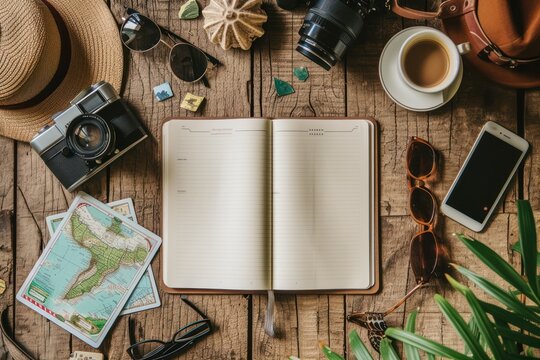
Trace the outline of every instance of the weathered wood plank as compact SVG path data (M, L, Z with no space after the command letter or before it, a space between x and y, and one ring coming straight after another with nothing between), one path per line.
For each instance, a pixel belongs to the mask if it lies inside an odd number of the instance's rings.
M254 47L254 115L259 117L282 118L309 117L333 117L346 115L345 92L345 64L337 64L329 73L306 58L295 50L299 37L298 32L305 16L305 9L300 9L289 12L278 8L274 1L266 1L264 5L269 17L266 27L267 35ZM307 359L322 359L323 356L318 347L318 342L322 341L337 349L344 348L344 296L304 296L282 295L277 297L277 319L276 326L282 335L272 339L264 334L263 328L266 297L254 296L253 307L253 359L282 359L292 355ZM273 83L273 76L293 84L296 92L291 96L277 97ZM293 76L293 68L306 65L311 75L306 82L301 82Z
M202 83L188 84L176 79L168 69L168 50L164 45L144 54L128 54L126 61L128 72L124 96L137 113L152 134L152 139L146 141L121 159L110 168L110 201L128 197L133 198L139 222L145 227L159 234L161 217L160 152L161 125L167 118L200 116L211 117L250 117L251 53L237 50L224 51L209 41L202 27L203 20L181 21L176 15L183 1L178 0L168 2L153 1L149 2L131 1L129 5L217 57L224 64L208 73L211 89L205 88ZM192 300L215 322L217 332L188 352L184 358L189 359L217 358L224 359L248 359L248 299L242 296L190 296ZM161 293L162 303L161 308L134 315L140 325L144 338L168 339L183 325L197 318L188 307L183 304L179 296ZM109 358L127 358L125 351L129 343L127 336L127 319L122 318L117 324L106 347ZM199 113L194 114L180 108L180 103L187 92L206 96L206 103ZM174 98L159 103L153 98L152 88L166 81L169 82L175 94ZM124 2L110 1L113 12L120 19ZM154 274L158 278L160 271L159 257L153 261ZM201 9L207 1L201 1Z
M4 294L0 295L0 310L13 304L15 291L14 282L15 269L13 248L15 219L14 206L14 195L15 181L14 177L15 165L15 141L0 136L0 154L2 154L0 161L0 279L4 281L6 286ZM0 339L0 359L7 357L2 343ZM11 309L11 321L13 319Z
M524 167L524 198L530 200L534 210L540 209L540 193L538 190L540 187L540 179L538 176L540 169L540 90L529 90L524 92L524 126L525 138L531 143L531 149Z

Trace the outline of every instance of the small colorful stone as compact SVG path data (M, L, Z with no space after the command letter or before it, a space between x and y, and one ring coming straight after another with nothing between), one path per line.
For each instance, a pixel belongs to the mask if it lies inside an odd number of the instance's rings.
M167 81L164 83L159 85L153 88L154 95L156 99L156 100L160 102L170 98L174 95L170 85Z
M304 82L309 78L309 72L307 68L305 67L297 67L293 69L293 73L296 78L301 81Z
M194 19L198 18L200 14L199 7L199 6L196 0L188 0L187 2L182 5L178 14L179 18L185 20Z
M295 93L295 91L291 84L278 78L274 77L274 85L278 96L284 96L289 95Z
M187 93L180 106L180 107L189 111L194 112L198 111L198 110L205 99L205 97L203 96L199 96L189 93Z

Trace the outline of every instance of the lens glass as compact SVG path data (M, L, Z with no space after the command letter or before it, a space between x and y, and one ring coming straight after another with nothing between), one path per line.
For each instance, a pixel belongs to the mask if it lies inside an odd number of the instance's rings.
M209 333L210 329L209 323L210 324L209 320L200 320L187 325L180 329L174 336L173 340L178 343L185 343L201 337Z
M157 24L148 18L140 14L136 13L129 16L124 22L121 29L121 38L125 46L134 51L147 51L153 48L159 43L161 36L161 32Z
M143 341L136 344L132 346L127 350L131 358L137 360L151 359L154 357L158 356L165 350L166 346L163 342L155 340L146 340L148 341Z
M407 156L407 163L408 169L411 175L416 178L424 178L430 175L434 169L435 165L435 154L433 148L427 144L421 141L413 140L409 146Z
M89 151L95 150L100 147L103 143L103 134L100 128L94 124L88 123L83 124L79 124L74 130L74 138L77 143L80 147Z
M92 160L99 159L111 152L115 144L115 134L111 125L101 117L95 114L82 114L72 120L66 130L66 142L73 153L87 160Z
M433 221L435 210L435 200L432 194L426 189L422 187L415 187L411 190L410 197L410 208L411 214L417 222L426 225Z
M432 231L426 231L416 235L411 241L410 252L410 261L417 283L428 283L437 266L438 258L438 249L436 237Z
M175 76L184 81L189 82L193 82L201 79L206 73L208 66L208 60L205 54L199 49L194 46L187 44L177 44L171 49L170 56L170 64L171 70Z

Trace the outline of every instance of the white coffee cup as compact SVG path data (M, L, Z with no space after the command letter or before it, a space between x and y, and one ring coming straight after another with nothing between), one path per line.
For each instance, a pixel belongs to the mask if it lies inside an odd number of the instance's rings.
M435 29L425 29L412 35L404 41L399 51L398 72L403 81L410 87L418 91L426 93L435 93L440 92L451 86L456 79L462 66L461 55L465 54L470 51L470 44L466 43L455 45L451 39L443 33ZM443 48L447 55L448 65L446 73L441 81L433 86L422 86L412 81L408 75L405 66L405 60L406 56L413 46L424 41L431 41L435 42Z

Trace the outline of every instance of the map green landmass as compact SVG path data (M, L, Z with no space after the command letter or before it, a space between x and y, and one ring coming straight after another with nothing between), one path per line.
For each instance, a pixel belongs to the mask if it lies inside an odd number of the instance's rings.
M132 250L115 248L100 240L84 222L82 222L78 214L74 213L71 218L72 233L73 239L91 253L91 259L88 268L84 270L65 295L65 299L70 300L89 292L94 288L101 284L104 278L109 274L116 271L122 265L131 265L137 263L143 262L148 254L147 249L139 246ZM115 218L112 224L107 230L113 232L116 236L121 235L121 220ZM86 274L92 274L86 278ZM80 279L82 275L85 279Z

